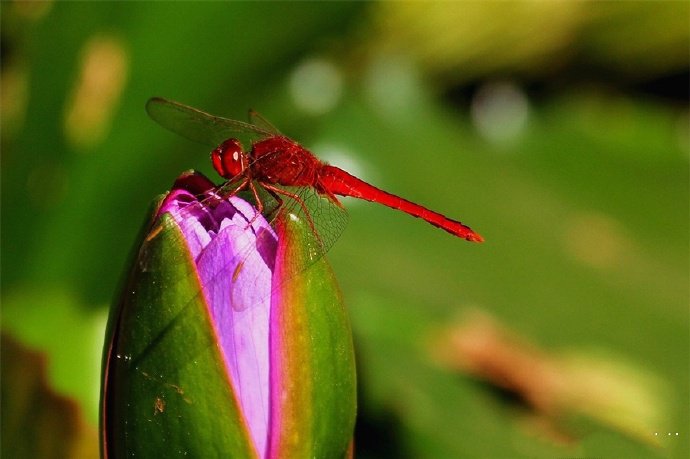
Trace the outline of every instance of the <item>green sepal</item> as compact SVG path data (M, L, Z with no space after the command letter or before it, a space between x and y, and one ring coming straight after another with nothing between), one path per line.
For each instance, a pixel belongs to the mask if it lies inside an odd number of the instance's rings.
M177 456L252 458L257 457L229 381L194 266L180 231L169 215L165 214L156 222L147 224L122 291L111 312L105 341L101 403L101 455L108 458ZM156 210L160 204L161 198L153 204Z
M309 251L313 244L313 232L308 222L298 218L279 218L276 223L279 243L274 274L274 288L272 301L271 338L271 430L269 458L300 458L304 457L327 458L349 457L356 413L356 376L354 351L350 324L335 277L325 257L321 257L304 272L287 280L283 276L296 265L309 264L308 258L315 255Z

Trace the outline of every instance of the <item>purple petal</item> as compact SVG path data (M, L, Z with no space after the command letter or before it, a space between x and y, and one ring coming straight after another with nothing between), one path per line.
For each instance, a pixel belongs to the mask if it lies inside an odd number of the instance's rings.
M168 212L175 218L183 233L192 257L196 262L198 274L232 384L258 452L262 457L266 449L269 406L269 335L271 279L277 241L275 234L263 217L249 204L239 198L233 197L218 203L212 208L198 204L195 197L186 191L174 190L166 199L158 213Z

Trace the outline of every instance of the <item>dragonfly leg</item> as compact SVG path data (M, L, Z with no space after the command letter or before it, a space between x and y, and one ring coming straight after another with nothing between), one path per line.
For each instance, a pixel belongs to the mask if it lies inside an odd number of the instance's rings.
M230 197L234 196L241 191L245 189L250 181L249 177L243 177L241 183L236 186L234 185L235 181L234 179L229 181L218 190L220 195L222 199L226 199ZM232 191L226 192L229 188Z
M263 213L264 209L264 205L263 202L259 196L256 187L252 180L249 181L249 186L250 190L251 190L256 202L256 206L259 212L259 213Z
M254 216L249 223L250 227L255 221L259 215L263 214L264 206L263 202L259 196L255 185L253 181L248 178L248 185L255 199L256 203L257 212Z
M280 196L279 194L272 190L267 188L265 188L266 190L276 202L276 206L275 208L276 210L281 208L284 202L284 201Z
M334 204L341 208L345 208L344 207L335 194L330 191L329 189L324 186L320 184L318 188L318 192L324 195Z
M221 197L215 196L214 197L216 201L224 200L236 195L249 186L253 193L257 201L257 207L259 207L259 211L248 224L251 225L261 212L262 206L261 202L259 199L250 177L244 176L238 186L228 186L231 184L235 184L235 179L231 180L221 187L217 193Z

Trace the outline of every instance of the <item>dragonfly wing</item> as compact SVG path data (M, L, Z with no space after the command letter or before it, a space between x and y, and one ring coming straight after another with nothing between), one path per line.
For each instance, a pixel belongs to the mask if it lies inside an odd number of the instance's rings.
M150 98L146 105L147 112L151 118L163 127L188 139L215 147L228 138L235 137L239 134L243 134L255 137L265 137L273 135L273 133L259 126L235 120L214 116L192 107L159 97Z
M325 195L318 192L312 187L294 187L280 186L281 192L276 194L284 203L276 210L286 216L302 220L309 231L309 235L303 239L304 250L308 257L307 264L314 263L324 255L334 244L346 227L348 219L347 213L343 207L333 202ZM301 268L297 267L294 271L299 272ZM269 215L269 221L273 220Z
M258 127L275 135L283 136L283 135L276 127L260 114L256 110L250 109L248 115L250 124Z

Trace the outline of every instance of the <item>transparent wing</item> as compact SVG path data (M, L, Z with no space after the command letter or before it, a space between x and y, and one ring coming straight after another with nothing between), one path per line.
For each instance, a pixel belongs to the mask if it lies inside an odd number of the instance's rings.
M345 209L310 187L274 187L282 191L271 193L267 190L258 186L259 196L264 206L264 214L271 225L275 228L276 222L281 218L299 219L304 225L307 234L302 238L302 242L305 246L302 251L308 255L299 264L295 263L284 271L288 278L298 274L327 253L343 232L348 220L347 213Z
M146 105L147 112L151 118L163 127L188 139L215 147L228 138L235 137L239 134L243 134L258 138L269 137L275 135L271 130L252 124L215 116L189 106L173 101L158 97L150 98Z
M276 127L260 114L256 110L250 109L248 115L250 124L259 127L259 128L272 133L275 135L283 135Z

